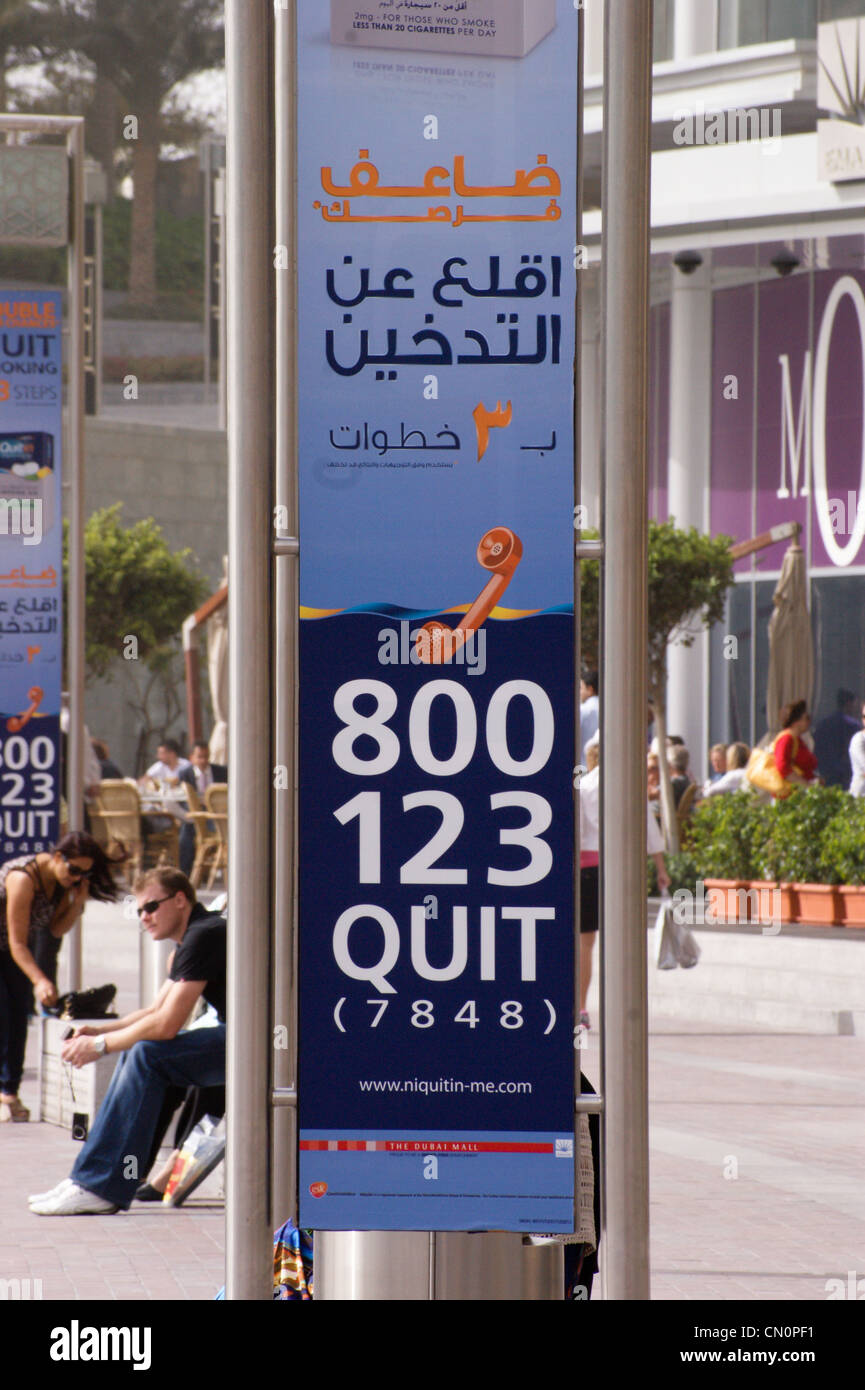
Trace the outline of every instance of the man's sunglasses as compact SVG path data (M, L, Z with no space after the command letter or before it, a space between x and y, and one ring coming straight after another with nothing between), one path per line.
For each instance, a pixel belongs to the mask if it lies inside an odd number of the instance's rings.
M140 920L145 915L152 915L157 909L160 904L170 899L173 895L169 895L161 899L151 900L140 906L137 910L137 914Z
M72 863L68 855L62 854L63 859L67 865L70 875L78 879L85 878L89 878L93 872L93 868L87 869L83 869L79 866Z

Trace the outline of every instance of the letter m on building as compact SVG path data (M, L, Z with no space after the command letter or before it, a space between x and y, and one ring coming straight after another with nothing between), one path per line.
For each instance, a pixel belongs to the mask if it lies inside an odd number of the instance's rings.
M810 351L805 353L798 415L795 419L789 357L785 354L779 357L782 381L781 424L781 463L780 484L777 494L778 498L796 498L809 495L812 463L812 359ZM790 464L790 488L787 484L788 455ZM802 473L802 482L800 487L800 468Z

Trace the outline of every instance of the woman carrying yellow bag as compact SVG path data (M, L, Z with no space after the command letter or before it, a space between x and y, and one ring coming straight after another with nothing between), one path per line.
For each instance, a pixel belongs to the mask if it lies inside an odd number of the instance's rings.
M775 799L786 799L795 786L812 781L817 773L817 759L801 739L812 721L805 700L799 700L785 706L781 711L781 731L768 749L755 749L748 764L747 777L751 784L770 793Z

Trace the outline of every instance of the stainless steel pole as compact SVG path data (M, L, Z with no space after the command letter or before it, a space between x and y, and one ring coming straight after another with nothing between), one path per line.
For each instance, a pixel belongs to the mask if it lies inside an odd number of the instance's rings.
M229 1300L272 1298L272 1245L270 1203L270 1019L271 839L270 806L272 778L270 688L271 619L272 391L272 348L271 7L267 0L226 0L227 155L228 467L229 565L229 900L226 1201L226 1292Z
M274 1037L274 1085L278 1088L297 1088L296 890L296 689L298 604L298 560L296 554L279 559L275 567L275 764L286 766L286 789L275 792L274 821L275 857L273 1024L285 1026L287 1033ZM296 418L296 245L295 228L296 156L296 6L293 0L286 8L275 9L275 244L286 248L286 267L276 270L276 415L275 430L277 519L280 531L294 537L298 536ZM278 1222L297 1213L296 1137L296 1107L278 1107L273 1119L273 1211Z
M213 198L213 149L211 140L207 139L200 144L202 159L204 183L204 299L203 322L203 345L204 363L203 380L204 390L203 397L205 404L210 402L212 311L212 242Z
M69 482L70 508L68 542L67 637L67 674L69 697L69 725L67 743L66 792L69 830L83 830L84 726L84 636L85 614L84 538L84 266L85 156L83 119L79 118L67 133L67 149L70 156L70 233L68 252L68 366L66 454L62 464ZM80 989L82 973L82 929L80 920L69 936L67 975L69 989Z
M604 305L603 425L604 429L603 525L605 544L603 613L615 619L602 623L602 729L608 732L601 756L602 818L602 917L604 1030L603 1075L605 1150L605 1288L607 1299L637 1300L649 1298L648 1075L646 888L647 509L649 215L653 0L606 0L602 262Z

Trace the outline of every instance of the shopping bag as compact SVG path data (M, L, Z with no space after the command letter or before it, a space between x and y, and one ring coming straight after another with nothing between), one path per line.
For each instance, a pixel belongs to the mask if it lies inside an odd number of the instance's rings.
M788 798L796 784L802 785L803 777L797 768L792 767L789 781L785 779L777 768L775 760L775 746L777 739L767 748L756 747L751 754L746 769L746 779L755 787L770 794L779 800ZM798 739L793 735L793 757L795 758L798 748Z
M225 1117L218 1120L212 1116L204 1116L186 1138L175 1162L163 1198L163 1203L173 1207L180 1206L225 1157Z
M311 1301L314 1296L314 1233L310 1230L296 1228L289 1219L274 1233L273 1250L273 1301ZM225 1291L224 1286L215 1296L216 1301L225 1301Z
M70 991L58 997L56 1004L44 1007L46 1013L60 1018L65 1021L116 1018L117 1014L111 1008L118 988L113 983L98 987Z
M279 1301L310 1301L313 1296L313 1232L296 1228L289 1219L274 1235L273 1271L273 1299Z
M654 945L654 958L656 967L660 970L670 970L679 967L687 969L696 965L700 955L700 948L692 932L688 926L675 920L671 898L665 894L662 898L655 924Z

